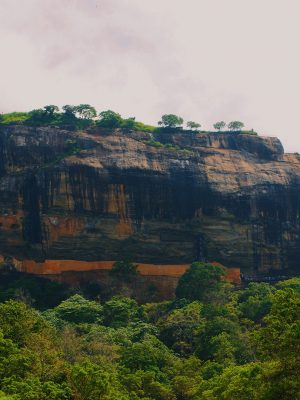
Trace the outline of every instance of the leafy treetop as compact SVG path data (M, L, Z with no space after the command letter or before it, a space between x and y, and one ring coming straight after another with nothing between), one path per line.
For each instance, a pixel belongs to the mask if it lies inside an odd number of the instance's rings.
M172 128L181 127L184 121L183 118L180 117L174 114L164 114L161 118L161 119L158 123L158 125L161 125L168 128Z

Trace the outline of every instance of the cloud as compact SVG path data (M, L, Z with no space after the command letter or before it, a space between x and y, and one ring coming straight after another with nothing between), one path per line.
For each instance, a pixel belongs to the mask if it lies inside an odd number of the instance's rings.
M65 104L90 103L100 110L111 108L127 116L135 115L137 119L155 123L162 113L175 112L190 120L195 120L208 127L217 120L243 119L249 128L253 128L264 134L280 136L288 150L300 151L300 135L295 135L300 88L298 40L300 28L297 19L300 9L298 0L225 0L163 0L142 1L138 0L42 0L0 0L0 41L2 57L0 68L0 107L2 111L27 110L51 103L61 105Z

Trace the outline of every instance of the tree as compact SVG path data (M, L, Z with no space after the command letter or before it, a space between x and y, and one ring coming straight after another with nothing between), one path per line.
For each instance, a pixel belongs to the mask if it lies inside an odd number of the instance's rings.
M116 276L126 281L130 281L133 277L136 277L139 273L137 269L137 265L133 264L131 261L125 259L125 260L115 262L113 265L112 269L110 272L111 275Z
M71 114L74 118L75 117L76 111L76 106L70 105L64 105L62 108L65 114L71 116Z
M81 104L77 106L75 106L76 117L77 115L79 118L88 119L92 119L96 117L97 115L96 109L88 104Z
M208 300L220 291L223 283L222 278L225 274L223 268L208 263L198 262L194 262L191 266L181 277L178 282L176 290L176 296L179 298L185 298L189 300L199 300L206 301Z
M230 131L239 131L244 127L244 123L243 123L239 121L233 121L228 124L228 127Z
M205 400L250 400L273 399L282 399L279 397L268 397L269 391L268 382L264 382L263 375L263 369L260 363L250 363L244 366L230 366L224 369L224 372L219 374L205 382L201 389L201 394L197 398Z
M188 127L193 130L194 129L196 130L201 127L201 124L197 123L198 122L188 121L187 123L187 127Z
M158 122L158 125L161 125L168 128L172 128L181 127L184 121L183 118L180 117L173 114L166 114L161 117L161 121Z
M122 128L130 130L134 129L135 125L135 117L130 117L132 118L124 119L123 120L121 126Z
M47 329L47 325L46 322L37 311L31 308L20 302L10 300L0 305L0 328L3 333L5 338L11 339L19 345L23 345L32 332L42 331L43 329Z
M47 105L43 107L45 108L44 109L45 113L49 115L49 116L53 116L55 113L59 112L59 107L55 105Z
M123 121L121 115L111 110L106 110L108 111L103 111L99 113L100 120L98 123L99 126L107 128L116 128L121 127L122 121Z
M287 288L283 290L277 290L272 296L272 304L270 313L264 317L264 326L253 332L258 354L264 360L272 360L271 368L268 368L266 372L266 379L271 385L269 399L295 399L299 398L300 388L299 373L300 375L300 295L291 288Z
M276 287L281 289L290 288L297 292L298 293L300 293L300 278L295 277L295 278L288 279L284 281L278 282L278 285L277 283Z
M140 342L134 343L130 346L125 347L122 353L121 364L132 371L142 370L159 372L157 371L162 368L168 364L173 357L172 353L160 340L155 337L150 335L146 335L144 339Z
M59 109L57 106L53 105L47 105L42 109L35 109L29 112L29 117L26 121L25 120L26 124L38 126L43 125L51 124L57 122L59 118L59 114L58 113Z
M139 315L141 312L137 302L133 299L128 298L124 297L114 297L107 301L104 305L103 309L104 319L103 324L111 327L116 328L127 326L129 322L137 320Z
M223 121L218 121L220 122L216 122L213 126L216 130L220 131L224 129L226 127L226 123Z
M14 377L4 380L4 385L3 383L2 390L6 393L13 396L11 397L4 397L3 400L47 400L51 399L60 400L70 400L75 398L72 395L71 390L65 382L61 384L50 381L43 382L38 377L29 376L24 379L20 379L18 380ZM1 396L0 400L2 400Z
M75 399L82 400L110 399L113 400L130 400L125 394L120 391L120 386L117 380L117 376L115 372L109 373L102 367L88 360L81 363L77 363L72 366L70 379L72 387L75 393Z
M77 122L76 113L76 106L70 105L64 105L62 108L64 112L61 117L61 121L62 123L67 125L76 126L76 120Z
M160 328L160 335L161 339L166 345L182 355L187 355L191 354L195 351L195 347L203 330L205 321L201 314L202 308L202 304L196 301L181 308L173 310L168 316L163 318L157 323Z
M242 317L252 320L256 322L260 321L270 310L272 302L271 300L271 296L275 289L274 287L266 283L261 283L251 282L245 290L239 292L239 299L238 308L241 313Z
M101 321L102 315L102 306L94 301L90 301L81 296L77 294L64 301L58 306L54 309L58 317L66 321L74 323L93 323Z

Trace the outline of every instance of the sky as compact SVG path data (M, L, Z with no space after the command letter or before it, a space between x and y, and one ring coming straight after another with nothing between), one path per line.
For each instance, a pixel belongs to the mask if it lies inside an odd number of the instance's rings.
M300 105L300 26L299 22L300 0L0 0L0 112L26 111L49 104L59 105L87 103L92 105L99 111L111 109L120 113L125 117L135 116L137 120L147 123L156 124L162 114L172 113L200 123L204 129L211 129L214 122L221 120L227 121L238 120L245 122L246 128L253 129L262 135L276 136L281 139L286 151L293 152L300 151L299 109Z

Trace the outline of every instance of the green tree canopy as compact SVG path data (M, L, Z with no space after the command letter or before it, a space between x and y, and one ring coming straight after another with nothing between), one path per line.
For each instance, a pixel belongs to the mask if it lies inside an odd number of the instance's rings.
M184 121L183 118L180 117L173 114L166 114L161 117L161 121L158 122L158 124L168 128L172 128L181 127Z
M124 297L116 296L107 301L104 305L103 311L104 317L104 324L114 328L118 328L123 326L127 326L129 322L132 322L138 319L139 314L140 316L141 310L137 303L134 299Z
M129 281L133 278L137 276L139 273L137 269L137 265L126 259L125 260L117 261L114 263L112 268L110 272L110 275L117 277L117 278L125 281Z
M130 130L135 128L135 117L129 117L131 118L123 119L121 125L122 128Z
M98 123L99 126L106 128L117 128L121 127L122 121L123 121L121 115L111 110L106 110L108 111L101 111L99 115L100 119Z
M225 274L224 269L218 266L213 265L208 263L198 262L194 262L191 266L181 277L178 282L176 290L176 296L179 298L185 298L192 301L194 300L207 301L213 297L213 295L220 291L221 287L223 283L222 278Z
M239 121L233 121L228 124L228 127L231 132L232 131L239 131L244 127L244 123Z
M219 131L223 130L226 126L226 123L224 121L221 121L217 122L213 125L214 129L218 130Z
M187 127L193 130L195 129L196 130L200 128L201 126L202 125L198 123L193 121L188 121L187 123Z
M58 306L54 310L57 316L62 319L69 322L76 323L94 323L97 321L101 321L103 309L101 305L97 302L88 300L81 296L77 294L64 301Z
M8 338L20 345L22 345L26 342L26 338L32 333L42 330L47 327L46 323L39 313L35 310L20 302L12 300L9 300L4 303L0 304L0 328L2 331L5 338Z
M96 109L90 105L88 104L81 104L77 106L75 106L75 110L76 116L80 117L78 118L88 119L92 119L96 117L97 115Z

